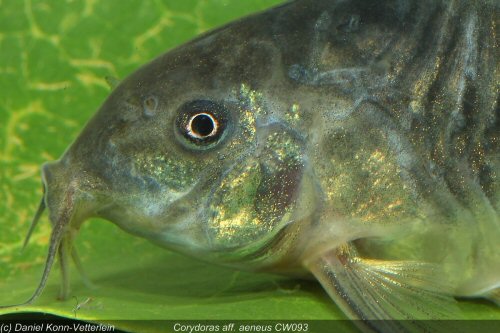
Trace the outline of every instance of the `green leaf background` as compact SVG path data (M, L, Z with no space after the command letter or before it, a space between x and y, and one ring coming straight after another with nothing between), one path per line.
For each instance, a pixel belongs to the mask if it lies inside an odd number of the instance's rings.
M27 249L21 253L22 243L42 194L39 167L42 163L59 157L110 92L105 77L123 78L149 60L207 30L242 16L278 4L281 0L194 0L118 1L76 0L70 1L0 0L0 298L0 305L22 302L30 296L39 282L48 246L50 225L45 214L37 228ZM52 272L48 285L42 296L32 305L0 310L0 314L16 312L41 312L92 321L128 319L248 319L345 319L316 282L297 281L270 275L239 272L199 262L156 247L144 240L130 236L107 221L92 220L84 224L76 244L88 274L97 287L92 289L85 288L74 269L72 273L72 298L65 302L56 300L59 281L58 268ZM489 303L478 301L461 301L460 305L470 319L500 319L500 311ZM146 323L121 323L125 328L141 331L163 331L162 327ZM75 312L76 302L84 304Z

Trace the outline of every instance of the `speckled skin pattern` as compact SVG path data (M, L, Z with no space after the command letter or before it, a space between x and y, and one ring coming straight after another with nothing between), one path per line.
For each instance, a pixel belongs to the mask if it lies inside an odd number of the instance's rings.
M127 231L162 245L201 259L235 267L297 275L307 274L303 264L328 250L347 244L355 248L360 257L388 260L414 260L437 263L445 267L443 279L453 285L456 295L478 295L497 286L500 273L499 247L500 171L498 92L498 4L493 1L336 1L298 0L233 23L202 36L163 55L135 72L117 87L60 160L44 165L45 201L56 229L60 223L63 251L82 222L91 215L108 219ZM209 101L220 107L219 119L225 128L216 141L208 143L189 140L184 133L186 103Z

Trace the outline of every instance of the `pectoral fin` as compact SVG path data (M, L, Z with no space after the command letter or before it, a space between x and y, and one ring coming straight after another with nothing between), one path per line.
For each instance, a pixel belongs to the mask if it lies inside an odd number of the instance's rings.
M351 246L346 246L326 252L305 264L319 281L339 307L352 319L363 319L362 326L371 330L382 332L420 332L434 329L429 326L439 324L436 320L449 319L460 319L460 313L449 287L440 282L443 277L440 273L439 265L406 261L384 261L359 258Z
M493 302L498 306L500 307L500 288L496 288L486 293L485 297L489 299Z

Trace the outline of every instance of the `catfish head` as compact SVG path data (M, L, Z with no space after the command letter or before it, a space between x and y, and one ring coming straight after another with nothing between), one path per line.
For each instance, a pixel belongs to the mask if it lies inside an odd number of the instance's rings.
M274 46L258 36L267 35L262 27L248 25L248 20L243 30L240 23L212 32L161 56L137 71L119 84L75 141L58 161L45 164L43 170L44 197L29 234L46 206L53 228L45 271L39 287L29 302L33 301L42 291L57 252L62 266L63 278L61 298L67 298L69 290L68 259L71 255L79 263L71 244L80 226L87 218L97 217L109 220L128 232L145 238L163 246L197 258L229 266L252 269L264 269L279 261L278 244L283 244L283 234L295 221L306 219L312 214L315 204L312 200L303 135L282 118L282 104L265 96L262 92L278 89L279 75L274 65L281 60Z

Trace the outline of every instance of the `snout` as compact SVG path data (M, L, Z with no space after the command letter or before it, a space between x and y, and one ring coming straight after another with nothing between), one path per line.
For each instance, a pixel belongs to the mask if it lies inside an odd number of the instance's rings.
M71 214L71 220L72 228L78 228L82 221L93 215L97 207L97 202L95 194L89 189L96 189L98 183L94 177L77 165L71 163L64 159L43 164L42 169L42 180L44 188L44 201L49 213L50 220L54 224L63 218L63 215Z

